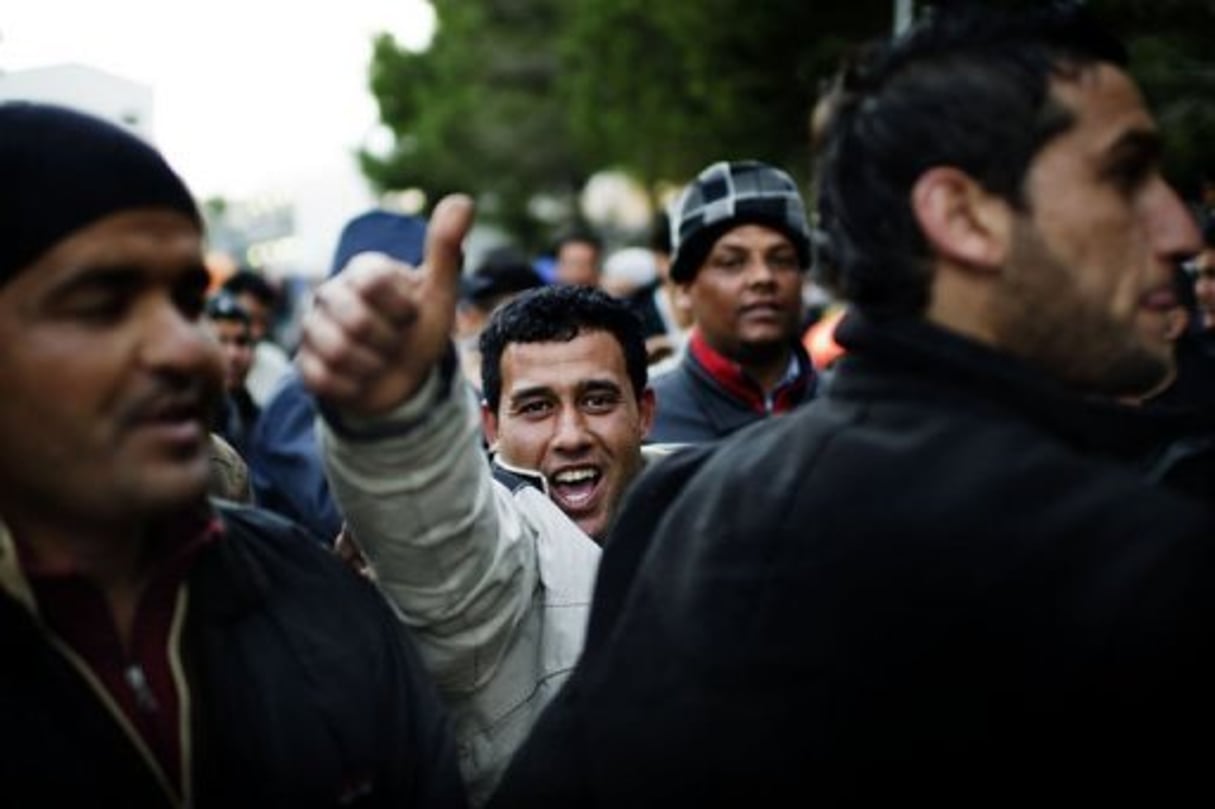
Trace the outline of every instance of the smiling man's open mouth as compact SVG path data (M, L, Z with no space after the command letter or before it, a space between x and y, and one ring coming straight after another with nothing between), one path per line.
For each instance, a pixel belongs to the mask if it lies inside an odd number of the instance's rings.
M562 469L552 475L549 480L551 494L565 512L575 513L582 511L593 505L603 476L600 469L590 466L579 466Z

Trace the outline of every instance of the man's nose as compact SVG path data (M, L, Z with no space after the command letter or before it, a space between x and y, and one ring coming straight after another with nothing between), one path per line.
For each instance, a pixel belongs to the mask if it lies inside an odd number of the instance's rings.
M1193 257L1202 250L1202 239L1193 215L1173 189L1163 179L1149 209L1148 231L1154 251L1160 257L1172 263L1179 263Z
M567 452L581 450L590 445L590 437L584 414L576 407L571 406L561 408L558 414L553 441L554 448Z
M745 274L746 282L751 285L763 285L775 283L775 272L766 256L760 255L754 255L748 258Z
M170 373L180 376L195 377L201 382L212 380L222 373L224 358L218 343L209 336L200 321L189 316L170 298L149 303L140 314L144 321L141 337L140 354L142 362L151 370Z

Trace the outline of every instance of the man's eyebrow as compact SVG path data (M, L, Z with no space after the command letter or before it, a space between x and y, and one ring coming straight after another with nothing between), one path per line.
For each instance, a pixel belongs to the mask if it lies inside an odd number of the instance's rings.
M606 379L590 379L579 382L578 389L580 393L607 392L618 393L622 392L622 387L614 381Z
M52 290L51 297L57 298L69 295L78 290L102 287L113 288L131 287L141 282L146 273L138 267L124 264L114 264L84 267Z
M508 401L512 404L525 400L537 398L552 398L555 394L550 387L537 385L512 391L508 397Z
M1125 132L1106 148L1101 159L1103 173L1120 170L1128 161L1149 165L1158 163L1162 157L1164 148L1162 135L1154 129L1133 129Z

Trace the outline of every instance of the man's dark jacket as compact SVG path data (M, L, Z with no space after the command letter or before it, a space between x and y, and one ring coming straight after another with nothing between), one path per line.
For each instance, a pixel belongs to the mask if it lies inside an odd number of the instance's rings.
M452 736L436 692L402 627L370 583L356 576L292 526L264 512L223 505L226 535L204 549L188 575L189 604L182 646L191 713L196 807L321 807L326 806L459 807L465 805ZM0 668L0 802L7 806L153 807L170 805L128 737L26 609L0 594L0 635L4 640L4 661Z
M648 441L660 443L700 443L720 439L769 416L772 410L763 405L763 394L758 385L736 371L730 375L740 377L735 383L740 390L734 390L720 379L698 359L693 346L689 345L677 364L667 372L654 377L652 384L656 397L656 411L654 423L647 437ZM808 356L799 342L792 347L800 369L796 377L781 384L774 395L780 411L790 410L812 400L816 392L817 380Z
M632 489L604 551L583 660L512 763L491 806L859 805L1094 805L1104 800L1156 803L1199 785L1208 798L1215 677L1215 539L1210 514L1197 498L1165 490L1175 484L1205 498L1209 475L1194 472L1211 458L1169 451L1177 427L1142 412L1078 399L1020 364L919 322L875 324L852 315L838 334L849 353L823 398L785 417L754 426L714 448L700 447L654 467Z

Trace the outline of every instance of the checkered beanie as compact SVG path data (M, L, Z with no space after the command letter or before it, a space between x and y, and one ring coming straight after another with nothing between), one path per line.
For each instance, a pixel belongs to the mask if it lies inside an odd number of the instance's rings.
M31 264L67 236L111 214L137 208L168 208L182 213L203 228L195 202L184 184L152 146L120 127L83 113L50 104L23 102L0 103L0 286Z
M759 224L774 228L787 236L793 243L803 268L810 266L810 233L801 196L793 179L784 171L757 161L717 162L703 170L681 195L670 215L673 256L670 272L673 281L684 282L692 280L719 237L732 228L746 224Z

